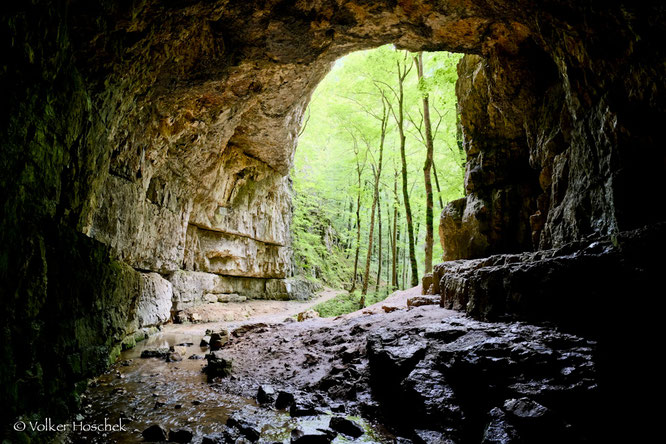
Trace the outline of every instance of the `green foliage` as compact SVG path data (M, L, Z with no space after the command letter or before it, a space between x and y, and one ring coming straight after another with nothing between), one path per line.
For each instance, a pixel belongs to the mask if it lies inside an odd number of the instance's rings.
M292 228L294 255L297 272L318 279L338 288L352 281L354 253L356 248L356 201L359 191L357 168L362 169L360 196L361 231L359 273L363 269L367 251L370 213L381 132L380 120L383 102L396 108L397 64L411 63L415 55L387 45L376 49L353 53L339 60L316 90L306 113L304 130L300 136L292 173L294 188L294 214ZM425 219L425 192L423 172L426 150L423 140L422 98L426 93L430 99L435 151L434 160L441 189L439 194L435 188L435 216L441 212L439 197L444 204L463 196L464 155L459 148L456 129L456 99L455 95L456 67L460 55L441 52L423 54L424 78L420 83L414 67L404 83L409 191L415 225L419 227L417 235L417 260L422 271L424 256ZM380 206L382 213L382 273L380 283L385 285L385 271L390 265L388 239L388 218L396 204L400 214L400 227L405 223L400 195L394 196L394 177L400 167L398 132L392 115L389 120L385 142L383 171L380 183ZM371 270L371 281L376 280L379 235L376 227ZM437 230L435 232L433 258L438 261L442 253ZM401 235L398 247L402 251L406 246L406 235Z
M313 307L313 310L317 311L321 317L334 317L355 311L360 309L361 294L358 290L352 293L344 293ZM388 293L384 291L380 291L378 292L369 292L366 296L364 306L372 305L383 300L387 297Z

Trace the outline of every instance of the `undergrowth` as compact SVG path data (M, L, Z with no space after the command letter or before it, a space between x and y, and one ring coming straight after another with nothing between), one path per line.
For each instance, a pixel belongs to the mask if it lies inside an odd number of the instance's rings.
M334 317L355 311L364 308L360 306L361 296L360 290L352 293L343 293L327 301L321 303L314 306L313 310L317 311L321 317ZM383 289L377 292L370 292L366 295L364 307L374 304L383 300L388 296L387 291Z

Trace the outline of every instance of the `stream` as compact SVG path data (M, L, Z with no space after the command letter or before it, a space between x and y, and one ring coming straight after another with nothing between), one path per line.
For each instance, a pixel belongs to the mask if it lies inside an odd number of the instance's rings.
M243 384L234 373L227 378L208 383L206 374L202 371L207 362L204 357L209 347L199 345L206 328L224 326L230 329L239 323L219 322L200 324L165 325L160 332L137 344L134 348L124 351L117 362L104 374L91 381L83 400L83 412L76 418L90 424L121 424L126 431L70 433L68 441L77 443L81 442L106 443L110 442L125 443L145 442L141 432L158 423L167 430L189 429L193 434L192 442L199 443L206 436L218 436L228 429L225 425L231 414L249 423L261 434L258 442L290 442L292 430L299 429L307 435L327 428L333 412L322 408L316 416L291 417L288 411L259 405L256 400L246 394L258 389L251 380L242 390ZM376 424L358 417L348 417L364 428L364 434L352 442L393 442L392 436ZM168 362L163 358L141 358L142 351L186 346L182 361ZM351 438L338 434L332 443L350 442ZM267 315L274 319L285 313L290 315L293 309ZM227 439L218 442L234 442ZM241 438L239 442L249 442Z

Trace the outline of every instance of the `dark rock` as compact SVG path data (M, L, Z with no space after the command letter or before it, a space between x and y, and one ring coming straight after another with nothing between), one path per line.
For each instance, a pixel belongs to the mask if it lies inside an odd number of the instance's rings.
M258 403L262 405L271 404L275 402L276 398L276 393L273 387L269 385L261 385L258 390L257 396L256 398Z
M230 375L232 370L232 364L231 360L227 358L223 355L221 351L214 351L214 352L207 354L206 357L208 363L204 370L208 377L209 382L212 378L222 377L226 377Z
M356 360L360 357L361 353L362 352L358 349L344 349L340 354L341 359L344 364L348 364Z
M315 406L310 403L302 401L298 401L293 403L292 403L289 409L290 416L294 417L315 416L321 413L315 407Z
M193 360L200 360L205 359L205 355L193 354L189 356L188 359Z
M243 420L239 417L235 415L231 415L227 420L226 426L235 428L246 438L251 442L255 442L259 440L261 433L259 429L254 425L248 422Z
M210 343L211 337L208 335L205 336L201 338L200 345L201 347L205 347L209 345Z
M423 295L419 296L415 296L407 299L407 307L415 307L429 305L440 305L441 301L441 297L437 295Z
M162 426L158 424L154 424L143 431L142 435L145 441L154 442L162 441L166 441L167 437L167 433L166 429Z
M180 353L176 352L171 352L167 354L166 359L167 362L179 362L183 360L183 356Z
M335 434L328 433L327 431L321 431L305 433L299 430L293 430L291 437L291 444L328 444L332 442L335 438Z
M240 326L234 329L231 333L232 337L241 337L250 332L259 332L259 333L264 331L268 328L268 324L264 323L256 323L252 324L248 324Z
M549 410L537 402L525 397L525 398L507 400L504 404L504 409L508 414L521 421L542 421L549 416Z
M216 433L218 434L212 434L203 436L203 438L201 442L201 444L225 444L226 442L224 435L220 433Z
M330 419L329 426L331 429L343 434L350 436L354 438L357 438L364 434L363 428L355 422L344 417L339 417L335 416Z
M506 421L506 416L502 410L498 408L494 408L489 412L490 421L485 428L482 440L482 444L511 444L519 442L517 438L517 433L513 426Z
M279 391L275 403L275 407L280 410L286 409L295 403L295 398L293 394L283 391Z
M457 442L446 435L448 434L439 431L431 430L424 430L418 429L414 431L414 442L418 444L454 444Z
M141 352L141 358L156 358L165 359L168 355L170 351L168 347L160 347L162 348L146 349Z
M229 342L229 338L230 338L228 330L220 330L222 331L215 332L210 335L210 339L209 344L211 351L215 351L220 349Z
M168 438L170 442L183 443L188 443L192 441L193 437L193 433L190 429L184 428L179 429L171 430L170 429Z

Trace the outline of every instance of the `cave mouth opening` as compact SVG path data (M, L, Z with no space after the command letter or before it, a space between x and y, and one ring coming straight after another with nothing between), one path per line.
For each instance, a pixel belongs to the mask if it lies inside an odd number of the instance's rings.
M389 45L351 53L337 60L331 70L315 89L304 115L291 172L294 187L292 233L294 274L355 293L317 308L320 313L330 316L357 309L360 298L367 293L364 303L369 305L382 299L394 290L409 288L413 282L410 255L414 254L419 279L425 268L426 243L430 242L430 262L438 263L442 255L436 220L430 240L426 239L427 213L439 215L448 202L462 197L465 156L462 144L455 88L458 62L463 55L449 52L408 52ZM424 171L429 145L432 151L427 179ZM406 206L403 190L403 168L408 201ZM411 227L406 224L406 207L410 210Z

